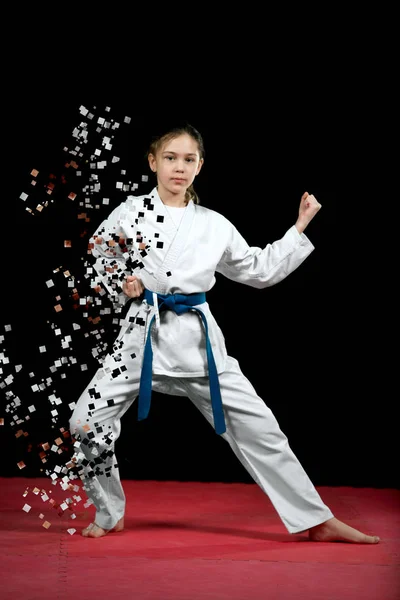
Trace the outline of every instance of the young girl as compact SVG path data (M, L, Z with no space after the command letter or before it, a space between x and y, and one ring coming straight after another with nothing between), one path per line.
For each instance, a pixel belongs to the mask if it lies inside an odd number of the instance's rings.
M95 521L83 530L82 536L97 538L124 528L125 499L114 452L115 442L120 434L121 418L138 396L138 420L148 415L152 390L177 396L187 396L215 429L229 444L241 463L269 498L289 533L309 532L309 540L377 543L380 538L367 535L339 521L324 503L290 447L273 414L241 371L237 361L227 354L223 335L210 310L205 294L215 285L215 272L221 273L231 280L257 288L275 285L296 269L315 248L303 232L321 207L314 196L305 192L301 199L297 220L280 239L262 248L250 247L232 223L215 211L201 206L192 184L204 163L204 149L201 134L189 124L172 130L152 142L148 154L149 167L157 176L157 186L147 195L129 197L112 211L90 240L90 248L95 261L94 289L104 294L106 290L112 299L116 314L120 314L120 331L112 349L78 401L71 418L70 427L77 449L73 458L86 491L96 507Z

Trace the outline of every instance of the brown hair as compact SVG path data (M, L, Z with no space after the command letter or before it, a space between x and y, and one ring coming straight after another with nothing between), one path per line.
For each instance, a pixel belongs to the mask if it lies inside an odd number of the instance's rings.
M201 160L204 159L205 152L203 139L198 130L188 123L184 123L184 124L176 126L172 128L160 135L154 137L147 152L147 157L151 153L154 157L164 144L181 135L186 134L193 138L197 144ZM191 199L196 204L201 203L192 183L186 191L185 198L187 204Z

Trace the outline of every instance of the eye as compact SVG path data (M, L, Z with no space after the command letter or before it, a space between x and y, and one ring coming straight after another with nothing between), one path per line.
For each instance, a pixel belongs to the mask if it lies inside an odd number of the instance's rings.
M187 162L194 162L194 159L192 158L187 158L187 160L186 158Z
M165 158L168 160L172 160L175 158L172 156L166 156Z

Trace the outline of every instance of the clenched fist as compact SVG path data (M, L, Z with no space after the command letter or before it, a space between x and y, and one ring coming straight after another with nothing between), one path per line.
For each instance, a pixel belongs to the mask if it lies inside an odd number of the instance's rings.
M138 298L142 295L144 291L144 287L140 279L133 275L127 277L123 284L122 288L124 293L130 298Z
M320 209L321 205L316 199L314 195L305 192L301 198L299 209L298 218L296 223L296 227L301 234L307 226Z

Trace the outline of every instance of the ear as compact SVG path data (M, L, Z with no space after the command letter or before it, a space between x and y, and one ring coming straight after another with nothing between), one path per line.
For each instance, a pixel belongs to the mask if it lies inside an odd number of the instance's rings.
M155 173L157 169L156 164L156 159L154 155L149 153L148 155L148 159L149 165L151 170Z
M198 165L196 173L196 177L198 175L201 169L204 162L204 160L205 159L201 158Z

